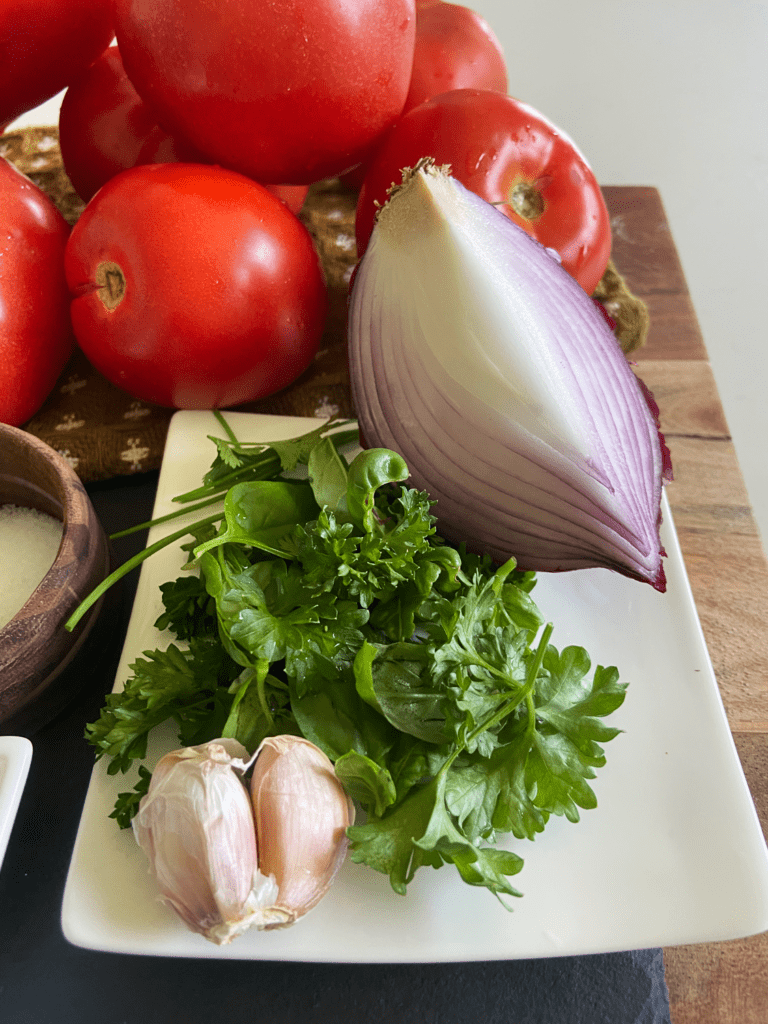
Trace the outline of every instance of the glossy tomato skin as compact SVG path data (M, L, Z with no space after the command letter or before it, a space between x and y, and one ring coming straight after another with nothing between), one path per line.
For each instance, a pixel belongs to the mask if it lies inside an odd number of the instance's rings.
M64 251L70 231L69 226L54 205L42 191L8 162L0 157L0 421L15 426L23 425L36 413L52 390L72 351L73 341L69 317L69 299L64 273Z
M291 185L265 184L264 187L285 204L292 213L297 214L301 211L309 191L309 185Z
M462 88L485 89L507 93L507 69L502 47L486 20L464 5L434 1L417 5L415 52L410 87L403 110L407 111L431 98L444 92Z
M600 188L589 165L574 143L540 113L514 98L486 90L461 89L442 94L409 111L387 135L371 163L359 195L356 214L357 249L362 255L372 231L375 214L374 202L385 203L390 185L401 180L401 169L413 166L421 157L433 157L438 165L449 164L455 177L469 189L494 204L542 244L557 251L565 268L591 295L605 270L611 249L610 220ZM509 204L514 201L525 212L522 216Z
M118 173L135 165L143 146L153 130L157 130L155 115L140 97L126 75L118 47L110 45L68 88L62 101L59 119L60 146L65 170L79 196L87 202L105 182Z
M137 93L125 72L118 45L109 46L67 89L61 105L59 121L59 142L65 169L75 190L84 201L89 201L100 187L117 174L138 164L172 162L209 162L190 145L171 136L157 124L156 115ZM309 186L282 186L266 186L296 214L301 209Z
M109 0L0 0L0 123L11 121L57 94L94 61L109 44L114 34Z
M260 182L304 184L339 173L358 163L377 137L393 123L402 110L409 84L415 37L415 0L272 0L268 4L246 0L115 0L115 27L127 73L141 95L158 113L159 123L172 134L184 138L214 162L236 169Z
M76 223L66 250L65 269L72 299L71 312L76 338L88 358L105 377L138 399L174 408L212 408L232 406L260 398L286 387L307 368L317 349L327 311L327 295L322 272L308 232L293 214L267 190L239 174L218 167L179 163L138 166L120 173L102 187Z
M414 107L441 93L461 88L487 89L503 93L507 92L507 73L505 59L501 45L485 19L467 7L438 0L416 0L416 34L413 64L408 94L402 111L403 115ZM344 183L355 190L361 187L375 151L368 156L368 162L357 166L343 176Z
M208 163L205 159L188 144L177 138L172 137L157 124L150 133L140 151L136 163L141 164L187 162ZM308 185L283 185L265 184L264 187L283 202L295 215L300 212L309 190Z

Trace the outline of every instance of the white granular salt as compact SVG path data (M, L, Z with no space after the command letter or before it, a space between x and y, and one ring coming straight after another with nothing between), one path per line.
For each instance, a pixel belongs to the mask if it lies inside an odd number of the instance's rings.
M23 606L45 576L55 560L63 533L63 524L53 516L33 508L8 504L0 505L0 629L6 625Z

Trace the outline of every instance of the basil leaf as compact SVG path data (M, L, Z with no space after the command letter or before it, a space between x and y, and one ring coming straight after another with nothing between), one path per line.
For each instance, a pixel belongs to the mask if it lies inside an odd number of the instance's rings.
M409 474L408 468L401 456L390 450L381 448L367 449L357 455L350 465L347 484L347 506L354 521L369 534L375 529L375 492L387 483L404 481Z
M308 461L308 477L318 508L326 507L338 515L346 513L347 477L346 466L330 438L324 438L311 450Z
M285 556L289 547L289 541L297 526L316 514L318 510L312 491L307 483L280 481L257 481L234 485L227 493L224 505L225 520L221 531L216 537L197 546L194 550L195 558L226 543L236 543L258 548L278 556Z
M335 761L335 772L349 795L366 807L371 807L374 814L380 817L384 812L397 798L396 788L388 770L355 750L350 750Z
M448 737L445 731L445 715L441 709L446 697L444 689L431 678L432 652L423 645L412 643L397 643L387 646L367 646L363 655L356 658L354 667L358 691L378 708L383 716L400 731L433 744L440 745L446 742Z

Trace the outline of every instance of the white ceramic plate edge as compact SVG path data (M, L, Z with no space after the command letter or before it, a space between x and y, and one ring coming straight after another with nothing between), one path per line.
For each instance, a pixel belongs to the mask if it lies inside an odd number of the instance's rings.
M33 748L30 740L24 737L14 736L0 736L0 868L1 868L26 781L31 761Z
M601 806L584 814L578 826L558 820L533 844L515 844L527 861L516 882L527 893L512 915L498 911L492 896L455 881L453 868L420 871L404 899L392 894L387 879L349 861L328 897L299 925L280 933L250 933L228 947L215 947L186 931L168 910L145 906L152 884L128 834L116 837L113 822L106 822L105 797L114 798L114 784L100 763L94 770L73 855L62 908L62 928L69 941L87 948L156 955L333 962L430 962L565 955L736 938L768 929L768 852L732 738L691 595L669 509L664 501L669 593L662 597L643 585L592 570L539 582L556 621L555 646L565 646L556 625L573 617L574 603L583 602L592 612L577 629L599 637L598 649L586 638L582 643L597 657L605 647L605 663L636 648L632 671L649 679L632 679L628 699L615 717L626 733L607 745L608 764L593 785ZM184 413L173 416L160 478L155 516L171 509L170 496L196 483L214 451L204 437L221 431L210 413ZM159 581L151 560L143 566L123 659L153 645L150 625L158 611L149 596ZM227 413L238 436L263 440L293 436L311 427L311 420ZM606 859L606 877L551 880L569 864L585 870L607 842L619 857ZM94 852L97 847L131 899L128 911L106 892ZM617 637L611 616L626 616L663 648ZM622 846L621 833L630 828L649 851ZM697 749L703 738L710 746L711 768ZM675 634L669 639L669 614L675 615ZM638 770L650 772L648 786L638 779ZM663 687L654 677L658 656ZM647 834L637 823L648 815ZM699 795L704 783L713 791Z

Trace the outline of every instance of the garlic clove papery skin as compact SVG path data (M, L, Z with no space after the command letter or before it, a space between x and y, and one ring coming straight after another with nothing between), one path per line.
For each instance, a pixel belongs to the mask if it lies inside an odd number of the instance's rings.
M265 738L256 753L250 787L256 825L261 869L275 877L278 888L275 910L284 912L287 918L266 927L276 927L292 923L316 905L329 889L345 858L348 844L346 830L354 821L354 806L336 775L331 761L316 745L300 736L286 735Z
M241 777L249 764L247 751L234 739L221 739L195 747L184 748L167 754L157 764L148 790L133 821L134 836L148 858L159 888L161 901L172 908L191 930L222 946L251 927L263 927L286 917L282 912L272 910L277 897L276 879L263 874L258 867L255 825L247 789Z
M617 341L589 297L546 250L502 214L440 169L426 164L409 173L382 209L353 283L349 316L349 359L353 401L366 445L392 448L405 458L411 473L410 485L427 491L434 500L438 531L452 543L462 542L501 561L514 556L520 568L549 571L602 566L665 588L659 525L664 451L654 414Z

